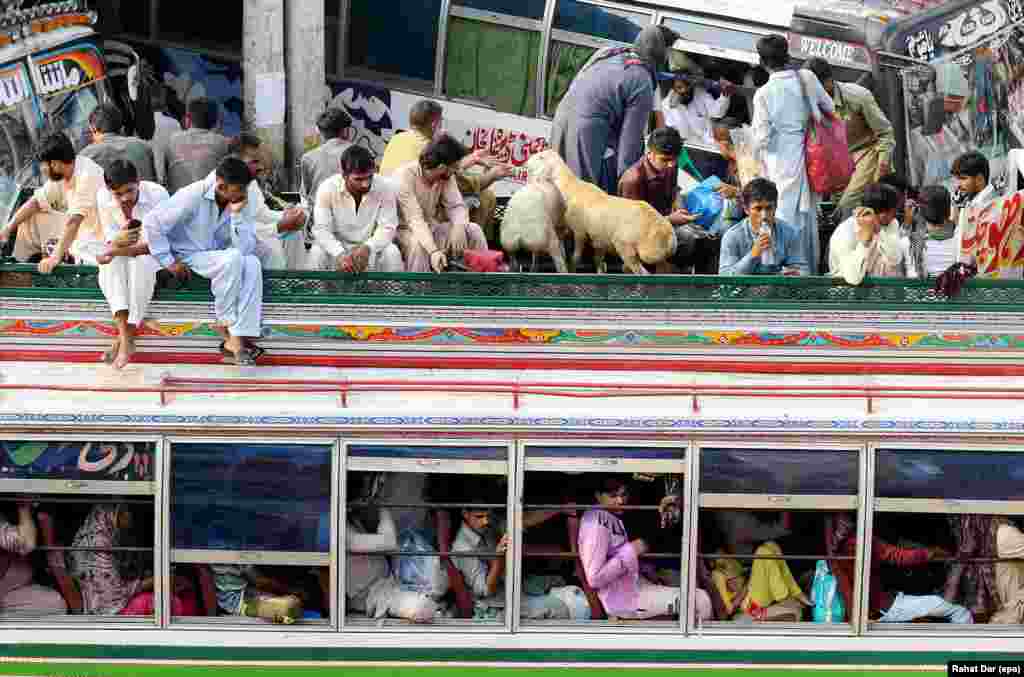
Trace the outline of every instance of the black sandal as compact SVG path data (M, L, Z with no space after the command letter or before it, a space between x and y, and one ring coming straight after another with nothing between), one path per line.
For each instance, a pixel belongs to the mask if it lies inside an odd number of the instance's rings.
M237 364L235 354L228 350L225 342L221 342L219 349L224 359L224 361L233 364ZM246 349L246 351L254 363L256 361L266 353L266 350L258 346L251 346Z

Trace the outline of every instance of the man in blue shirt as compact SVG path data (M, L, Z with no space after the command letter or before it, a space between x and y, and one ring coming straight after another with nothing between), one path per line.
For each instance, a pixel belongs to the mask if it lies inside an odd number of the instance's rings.
M252 177L248 166L239 158L231 156L222 160L213 176L185 187L144 218L143 226L152 256L176 278L186 278L193 272L211 280L215 302L214 307L219 324L226 330L224 349L232 354L239 365L254 364L254 357L243 338L259 336L261 328L262 272L259 260L255 255L257 240L250 210L246 210L247 189Z
M758 178L751 181L743 188L742 197L748 217L728 230L722 240L719 270L719 275L759 275L763 274L810 275L810 269L805 243L799 231L793 225L774 219L778 200L778 191L774 183L764 178Z

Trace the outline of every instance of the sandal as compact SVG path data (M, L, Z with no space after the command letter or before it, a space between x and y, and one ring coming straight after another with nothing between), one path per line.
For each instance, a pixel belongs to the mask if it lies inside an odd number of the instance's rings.
M228 364L233 364L237 366L251 366L255 365L251 350L243 349L236 355L226 350L222 361Z
M266 349L253 345L246 349L252 360L255 362L266 353ZM227 350L225 342L221 342L219 349L226 362L235 363L235 356L231 351Z

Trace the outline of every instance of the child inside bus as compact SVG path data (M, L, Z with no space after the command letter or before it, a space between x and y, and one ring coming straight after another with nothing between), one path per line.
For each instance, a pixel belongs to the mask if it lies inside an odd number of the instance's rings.
M782 555L782 549L773 541L768 541L757 548L754 555L765 559L754 559L748 576L740 562L731 556L728 548L717 551L721 556L714 561L711 577L715 587L724 604L727 616L734 618L750 617L756 620L799 622L802 618L804 606L810 606L810 601L795 580L786 562L777 558Z
M588 510L582 518L579 534L579 553L588 582L596 590L608 616L632 619L648 619L663 616L679 615L679 589L652 582L654 574L650 566L640 564L640 558L650 550L645 539L629 540L621 515L629 499L629 489L623 479L612 476L600 480L594 488L594 495L601 507ZM699 621L709 620L712 613L711 601L706 590L696 589L696 610Z

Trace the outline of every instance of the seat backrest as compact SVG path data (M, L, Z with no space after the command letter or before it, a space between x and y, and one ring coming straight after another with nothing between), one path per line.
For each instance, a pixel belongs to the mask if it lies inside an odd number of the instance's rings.
M591 609L591 620L601 620L607 617L605 610L595 590L590 586L581 560L578 555L578 539L580 523L580 518L576 515L567 517L567 529L570 551L576 556L574 560L575 574L580 583Z
M81 614L83 610L82 595L75 581L68 572L63 551L48 551L46 557L49 569L55 580L58 588L65 601L70 614ZM60 545L56 536L56 532L52 516L44 511L37 514L41 544L46 547L55 547Z
M214 575L212 570L209 565L201 564L196 564L194 568L199 589L198 595L202 610L205 616L216 616L218 613L218 607Z
M475 604L472 593L467 587L461 572L447 556L455 537L455 531L452 527L450 513L444 509L433 510L433 517L441 563L447 568L449 586L454 594L458 618L472 618Z

